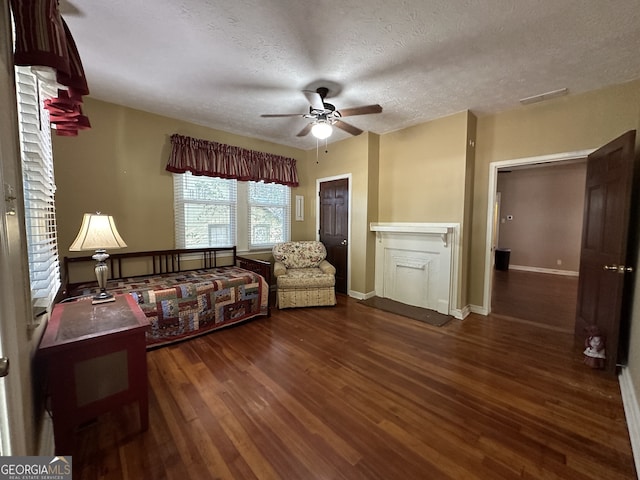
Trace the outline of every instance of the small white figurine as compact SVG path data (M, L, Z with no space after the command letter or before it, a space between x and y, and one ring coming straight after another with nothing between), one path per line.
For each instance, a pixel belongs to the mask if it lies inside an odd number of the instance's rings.
M602 369L605 365L605 361L606 357L605 352L605 338L601 333L597 326L593 325L586 328L588 335L585 341L584 359L584 363L592 368Z

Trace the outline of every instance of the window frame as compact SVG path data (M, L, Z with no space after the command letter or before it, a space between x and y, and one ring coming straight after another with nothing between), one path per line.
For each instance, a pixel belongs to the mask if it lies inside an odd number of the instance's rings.
M198 177L202 179L210 178L236 183L235 226L235 245L238 252L248 252L257 253L271 250L274 244L267 243L251 245L250 236L251 232L250 219L249 182L232 179L220 179L216 177ZM183 175L192 175L189 173L173 173L174 197L174 231L176 248L197 248L194 246L190 247L186 246L184 225L185 220L180 218L185 201L183 192L180 191L185 182ZM291 230L291 187L277 184L273 184L287 189L287 205L281 205L285 210L284 215L283 233L284 241L290 240ZM200 203L196 200L187 200L191 203ZM234 245L224 245L225 247Z

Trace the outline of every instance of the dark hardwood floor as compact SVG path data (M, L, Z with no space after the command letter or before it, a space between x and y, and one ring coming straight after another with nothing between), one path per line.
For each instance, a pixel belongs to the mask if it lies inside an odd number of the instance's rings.
M337 307L276 310L270 319L261 319L148 353L150 386L150 429L139 434L136 408L126 408L102 416L78 433L73 457L74 479L418 479L635 479L632 455L617 379L583 366L580 349L570 335L525 322L506 322L498 318L474 315L437 327L367 307L341 295Z
M560 331L569 332L574 332L578 286L578 277L567 276L516 270L503 271L494 269L492 296L492 314L515 318L522 321L528 321Z

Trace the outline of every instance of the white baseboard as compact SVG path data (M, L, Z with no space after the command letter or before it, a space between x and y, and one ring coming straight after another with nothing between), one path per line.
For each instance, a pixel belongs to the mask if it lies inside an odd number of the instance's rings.
M620 386L624 408L632 449L636 471L640 473L640 408L633 383L627 367L622 367L621 372L618 378Z
M366 293L358 292L353 290L349 290L348 295L353 298L355 298L358 300L365 300L371 298L375 296L375 291Z
M455 318L460 320L464 320L471 312L469 304L461 309L454 309L450 310L450 314Z
M515 270L525 271L549 274L568 276L575 276L575 277L579 276L579 271L570 271L564 270L543 268L526 266L514 265L510 265L508 269Z
M490 313L489 312L487 308L482 306L472 304L468 306L470 313L478 314L481 315L486 316Z

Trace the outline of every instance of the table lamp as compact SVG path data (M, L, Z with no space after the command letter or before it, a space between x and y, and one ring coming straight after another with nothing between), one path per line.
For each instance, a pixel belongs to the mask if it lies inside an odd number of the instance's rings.
M78 251L95 250L95 254L91 257L97 261L95 272L100 291L92 300L93 304L115 301L114 297L106 291L106 287L108 275L108 267L105 261L109 258L109 254L106 253L106 249L122 248L127 246L121 237L117 230L113 217L108 215L104 215L99 212L94 214L85 212L79 232L68 251Z

